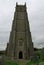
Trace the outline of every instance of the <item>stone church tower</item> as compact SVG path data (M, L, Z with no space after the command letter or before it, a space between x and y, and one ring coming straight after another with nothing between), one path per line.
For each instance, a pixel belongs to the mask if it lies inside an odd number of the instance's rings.
M7 46L7 50L6 48L7 52L7 56L11 58L12 59L30 59L30 58L32 55L34 51L33 46L31 35L29 24L27 13L26 8L26 4L24 5L20 5L16 4L16 9L15 10L14 17L12 25L12 29L10 35L9 44Z

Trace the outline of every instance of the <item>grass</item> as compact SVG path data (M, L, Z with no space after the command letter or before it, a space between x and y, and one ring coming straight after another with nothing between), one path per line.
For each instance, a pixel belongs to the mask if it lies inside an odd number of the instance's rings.
M28 65L33 65L31 64L36 65L40 63L40 62L44 62L42 59L41 54L41 50L39 51L37 51L37 55L41 57L37 60L39 61L34 62L33 60L31 61L27 61L29 62L25 64ZM5 60L5 65L19 65L18 62L13 61L9 60L7 60L6 62Z
M5 65L18 65L16 62L8 60L8 61L5 62Z
M42 59L39 59L39 60L35 62L31 61L26 64L27 65L33 65L31 64L36 65L40 63L40 62L44 62Z
M30 60L27 64L26 62L26 65L33 65L31 64L36 65L39 63L44 61L41 59L39 59L39 60L35 62L31 61ZM13 61L9 60L5 62L6 64L4 65L19 65L18 62Z

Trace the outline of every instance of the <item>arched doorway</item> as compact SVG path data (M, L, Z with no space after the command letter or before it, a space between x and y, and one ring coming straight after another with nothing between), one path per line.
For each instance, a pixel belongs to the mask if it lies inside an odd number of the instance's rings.
M20 51L19 54L19 59L22 59L23 57L22 51Z

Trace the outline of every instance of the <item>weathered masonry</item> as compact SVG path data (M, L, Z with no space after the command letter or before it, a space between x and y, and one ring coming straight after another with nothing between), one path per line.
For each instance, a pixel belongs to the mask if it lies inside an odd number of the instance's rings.
M11 58L12 59L30 59L30 58L32 55L34 51L33 46L31 35L29 23L26 9L26 4L24 5L20 5L16 4L16 9L15 10L14 17L12 25L12 29L10 35L9 44L7 46L7 50L6 48L7 52L7 56Z

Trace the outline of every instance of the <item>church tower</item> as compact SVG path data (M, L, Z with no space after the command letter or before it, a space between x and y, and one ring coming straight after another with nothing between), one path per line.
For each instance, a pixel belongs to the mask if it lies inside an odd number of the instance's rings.
M33 46L31 35L29 24L27 13L26 8L26 4L24 5L20 5L16 4L16 9L15 10L14 17L12 25L12 29L10 35L9 44L7 46L7 50L6 48L7 52L7 56L11 58L12 59L30 59L30 58L32 55L34 51Z

